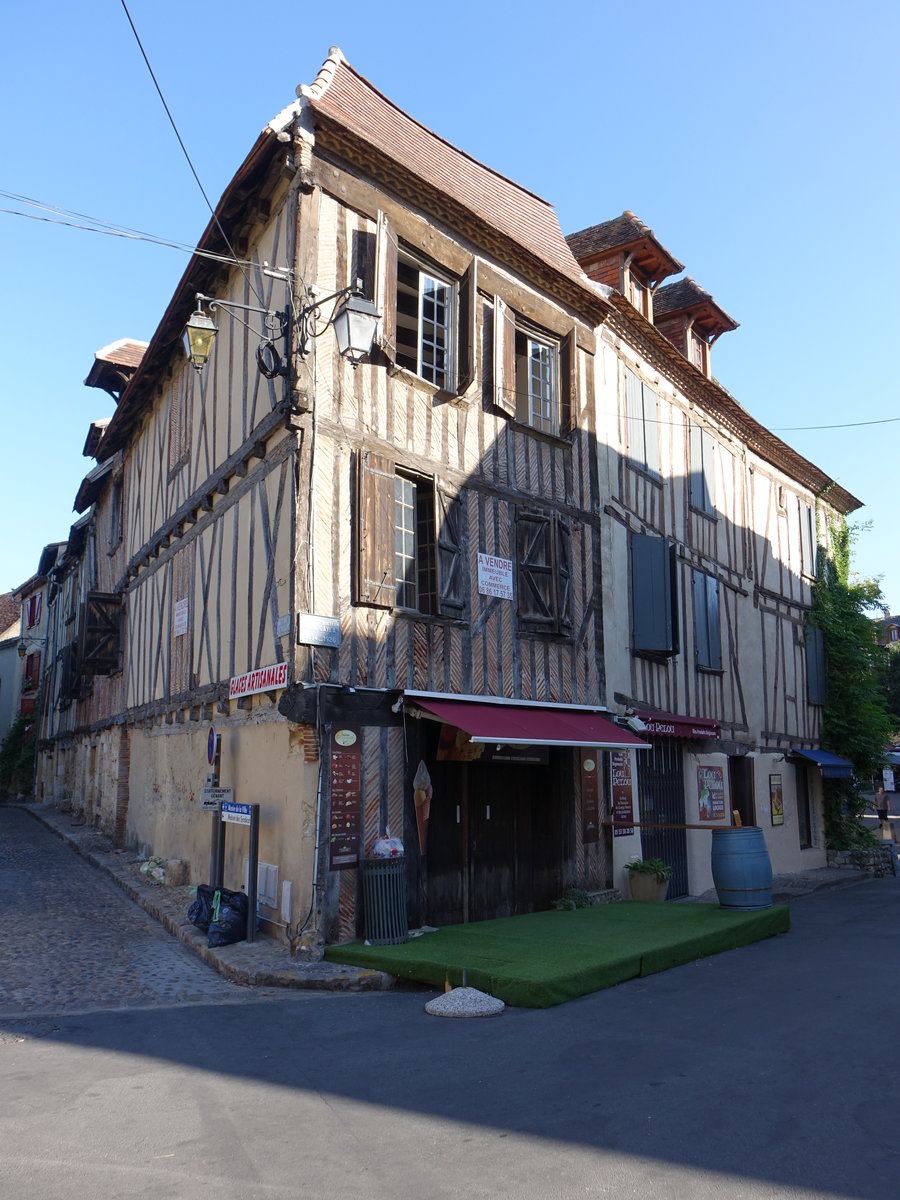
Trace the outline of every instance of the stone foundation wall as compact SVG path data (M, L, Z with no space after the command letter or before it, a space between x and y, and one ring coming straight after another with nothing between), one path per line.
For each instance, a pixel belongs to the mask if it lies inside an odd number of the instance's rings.
M862 870L877 878L888 876L894 874L893 854L891 844L885 844L871 848L848 851L827 850L827 866L832 867Z

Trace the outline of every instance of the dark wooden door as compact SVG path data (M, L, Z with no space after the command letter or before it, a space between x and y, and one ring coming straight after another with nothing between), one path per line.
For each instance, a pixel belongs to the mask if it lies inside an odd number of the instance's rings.
M426 922L435 925L497 918L544 909L562 892L564 821L561 787L551 785L555 775L552 766L442 763L432 775L435 786L428 837Z
M756 826L756 817L754 791L754 767L752 758L733 756L729 758L729 776L731 796L731 808L738 813L742 826Z

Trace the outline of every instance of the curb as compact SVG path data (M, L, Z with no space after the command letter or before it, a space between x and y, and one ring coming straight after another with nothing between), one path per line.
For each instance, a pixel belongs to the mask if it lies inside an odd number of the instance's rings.
M215 949L207 946L204 933L185 921L178 921L155 902L151 895L112 868L100 855L81 845L34 808L20 804L11 806L26 812L91 866L105 875L135 903L221 976L238 985L249 987L276 987L299 990L354 992L392 990L398 985L395 977L384 972L321 962L298 963L293 970L249 969L230 962Z

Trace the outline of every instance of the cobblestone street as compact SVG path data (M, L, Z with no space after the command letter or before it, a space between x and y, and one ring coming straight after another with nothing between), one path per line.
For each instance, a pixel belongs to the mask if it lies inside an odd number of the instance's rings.
M119 1008L259 999L259 992L239 987L216 974L124 894L109 878L98 872L25 811L0 806L0 930L3 966L0 972L0 1018L46 1013L63 1014L98 1008Z

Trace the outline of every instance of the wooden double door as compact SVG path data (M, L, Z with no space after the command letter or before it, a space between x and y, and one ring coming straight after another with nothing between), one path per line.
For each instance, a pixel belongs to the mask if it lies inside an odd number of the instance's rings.
M432 773L434 792L429 823L424 888L426 922L435 926L504 917L546 909L562 892L565 821L559 775L552 750L549 765L494 763L438 763Z

